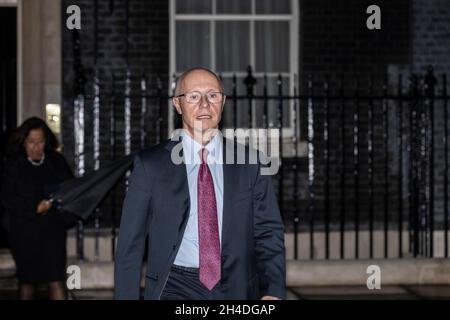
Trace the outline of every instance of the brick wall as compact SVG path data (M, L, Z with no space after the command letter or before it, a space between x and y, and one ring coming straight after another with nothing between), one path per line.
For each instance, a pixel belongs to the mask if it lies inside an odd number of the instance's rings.
M94 2L90 0L63 1L63 16L67 17L64 9L73 3L80 7L82 16L81 21L80 39L81 45L81 61L87 82L84 87L87 95L93 95L93 78L95 67L97 67L101 84L100 91L103 96L100 114L102 128L106 133L108 129L109 96L112 88L111 81L113 73L116 79L115 92L119 95L124 95L124 83L127 64L126 45L125 1L113 0L113 11L110 12L110 0L99 0L98 19L98 52L97 65L94 64ZM140 95L139 86L139 80L142 75L146 76L150 93L155 93L158 78L163 85L163 92L167 92L169 48L168 29L168 1L156 1L130 0L128 65L131 72L133 86L131 95L136 96ZM64 28L63 35L63 71L64 79L63 132L65 148L65 153L69 158L73 158L73 110L74 86L75 80L72 31ZM153 101L149 111L149 124L147 128L151 142L155 135L154 129L155 111L156 106ZM116 101L117 124L120 129L123 125L123 99ZM101 155L109 159L108 136L102 136L102 145ZM132 117L133 137L139 136L139 117ZM92 102L88 101L86 107L86 123L92 123ZM92 126L88 125L86 135L88 152L92 146ZM140 100L137 98L133 100L133 112L137 108ZM139 146L138 139L132 139L133 149ZM93 163L87 162L88 169ZM117 138L121 141L120 134ZM122 150L118 150L119 156Z
M404 84L403 93L407 94L408 76L410 72L423 73L429 64L434 65L437 75L450 69L448 33L449 6L445 0L421 1L400 0L396 1L336 0L299 0L300 6L300 71L302 93L305 93L307 74L313 74L314 92L321 93L325 76L329 75L331 94L337 94L342 80L346 94L353 94L355 90L355 75L359 75L360 94L368 94L368 77L373 74L374 94L381 94L385 73L391 73L388 89L390 93L396 93L397 73L404 72ZM337 228L341 206L341 129L343 124L345 140L345 214L348 222L355 216L356 198L365 229L369 212L368 191L368 140L367 133L369 122L367 101L359 103L359 145L360 160L357 197L353 163L353 138L355 101L348 101L344 104L345 114L344 125L341 121L342 104L337 100L329 103L330 124L330 195L331 221ZM135 84L144 71L151 82L148 86L154 91L157 77L162 78L163 92L167 92L169 59L168 1L155 1L133 0L130 7L130 33L129 64ZM387 183L389 207L389 218L394 228L398 215L398 144L394 142L398 132L396 112L398 111L396 102L391 101L388 108L389 142L387 155L385 151L382 105L380 101L374 101L374 210L377 221L382 222L384 213L385 187ZM116 92L122 91L125 66L125 1L114 0L114 12L109 9L110 0L99 0L99 53L97 65L101 79L110 79L112 70L118 78ZM69 160L73 161L72 106L74 81L73 60L73 44L71 32L65 29L63 33L63 49L64 99L63 116L65 152ZM323 139L324 117L323 101L315 100L315 182L314 189L316 196L314 216L319 226L323 220L325 205L324 146ZM86 93L92 93L92 77L94 65L93 1L87 0L71 1L65 0L63 8L70 4L78 4L82 11L81 45L82 61L87 79ZM298 177L299 191L298 203L301 217L301 227L306 228L309 218L307 210L308 202L307 159L301 159ZM290 226L294 213L293 174L291 160L286 160L284 186L285 215ZM367 30L366 25L366 8L373 3L381 7L381 30ZM436 208L442 211L442 149L440 145L436 152L437 183L440 192L436 196ZM302 138L306 139L307 127L307 104L303 101L301 105ZM147 131L154 137L156 105L151 105ZM108 135L102 137L102 157L109 159ZM436 134L442 136L442 114L436 111ZM122 128L123 106L117 101L119 132ZM102 92L108 94L111 89L108 82L102 82ZM102 113L101 123L108 132L106 114ZM386 155L388 159L388 181L384 177ZM92 156L88 155L87 170L92 168ZM132 137L138 137L137 124L133 126ZM139 139L133 139L133 149L138 149ZM405 148L403 161L406 167L408 159ZM87 138L92 138L91 126L86 133ZM86 146L88 151L93 147L89 139ZM406 220L408 207L405 201L404 214ZM124 146L119 136L118 146ZM406 195L407 180L403 181L404 186ZM273 178L277 191L277 177ZM138 117L133 117L134 124L138 121ZM90 123L89 110L86 121ZM405 120L408 113L405 106ZM138 92L138 88L134 87L133 92Z
M398 73L403 73L403 95L408 93L408 78L411 73L418 73L421 82L429 64L434 67L436 76L448 71L450 66L449 51L449 4L445 1L353 1L301 0L300 5L300 63L301 91L306 94L307 75L313 74L314 94L322 94L325 78L328 74L331 95L338 94L342 80L345 94L352 95L356 90L356 75L359 79L359 92L361 96L369 94L369 76L373 77L374 94L382 95L385 74L389 74L388 89L389 94L397 94ZM363 229L368 229L369 205L368 164L368 145L369 101L359 101L358 144L359 159L358 178L354 176L354 139L356 101L345 100L344 106L337 101L329 101L330 176L329 181L330 195L329 202L332 227L338 228L341 210L342 139L344 143L346 162L344 166L345 185L345 218L351 222L358 210ZM384 218L386 196L388 203L388 220L391 228L396 228L399 214L399 198L398 185L399 175L398 104L395 100L388 103L388 151L385 150L382 101L374 101L374 138L373 142L374 180L373 196L376 225L381 228ZM313 189L315 196L313 217L319 229L323 228L325 213L325 185L324 104L323 100L313 100L314 110L315 172ZM435 101L435 174L436 190L434 203L437 223L442 222L443 214L443 146L440 142L443 136L443 103ZM311 217L308 212L308 180L306 160L302 160L298 183L300 196L297 200L292 196L293 172L288 169L285 181L287 190L286 215L292 221L294 213L293 201L298 201L301 228L306 229ZM376 3L381 9L381 30L370 31L366 27L366 7ZM410 130L408 122L409 110L408 103L403 103L404 112L403 117L404 141L403 152L403 174L408 175L409 155L406 149ZM408 221L408 179L403 177L403 222ZM307 102L301 103L301 132L304 139L307 135ZM440 93L442 83L438 77L437 88ZM341 121L342 106L345 110L345 120ZM385 179L386 160L389 178ZM344 125L344 138L341 130Z
M125 73L127 65L126 46L126 0L98 0L98 47L97 66L94 62L94 0L63 0L62 13L64 25L68 16L65 12L67 7L74 4L81 8L81 28L79 32L81 47L81 63L86 81L84 89L86 95L93 96L93 77L96 67L99 73L101 98L100 115L100 163L105 163L111 159L111 149L109 145L109 119L112 73L116 80L114 88L117 95L115 102L117 134L116 139L116 158L124 154L124 139L123 134ZM139 116L140 100L139 81L145 73L149 94L156 94L158 79L162 82L162 93L167 93L169 68L168 1L162 0L151 1L141 0L131 0L129 7L129 35L128 64L132 79L132 103L131 132L132 152L140 148ZM73 31L63 28L63 104L62 109L63 121L62 125L64 153L70 164L74 167L73 103L75 92L76 75L74 68L74 48ZM86 101L85 111L86 133L85 131L86 172L93 170L92 99ZM156 122L159 103L154 100L148 102L148 115L146 120L147 146L156 142ZM111 205L111 197L109 197L101 209L106 215L103 220L108 224ZM121 206L124 187L122 183L118 188L118 201L115 206L118 212ZM167 104L163 109L163 118L167 119ZM167 132L166 126L162 132Z
M441 95L443 86L442 74L450 75L450 2L442 0L421 1L415 0L412 7L413 17L412 22L414 31L413 38L414 39L412 56L413 58L412 72L419 74L423 74L430 66L433 67L437 86L436 94ZM435 146L435 184L436 192L435 205L438 221L442 221L444 206L443 200L444 194L444 153L443 146L441 142L444 134L444 104L439 101L435 103L434 111L435 113L435 141L437 142ZM449 82L447 80L447 93L450 88Z
M410 26L410 1L405 0L389 1L341 0L332 1L326 0L301 0L300 5L300 53L301 67L300 74L305 75L312 73L316 77L322 77L327 74L338 76L352 77L356 74L378 74L386 72L388 64L410 64L411 31ZM377 4L381 9L381 30L367 30L366 21L369 16L366 12L367 6Z
M421 1L417 0L413 2L412 10L413 14L412 24L414 32L413 35L413 49L412 56L414 72L424 72L430 64L435 68L437 74L445 73L450 74L450 3L445 0L439 0Z

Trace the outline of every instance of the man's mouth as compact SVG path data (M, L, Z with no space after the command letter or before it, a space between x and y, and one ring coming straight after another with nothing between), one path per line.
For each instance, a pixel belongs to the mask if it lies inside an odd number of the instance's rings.
M210 119L212 118L211 115L202 115L195 117L199 120Z

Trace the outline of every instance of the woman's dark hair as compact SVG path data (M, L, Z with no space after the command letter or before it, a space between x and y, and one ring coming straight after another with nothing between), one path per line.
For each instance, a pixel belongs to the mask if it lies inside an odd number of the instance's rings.
M59 142L54 134L47 125L44 120L37 117L31 117L24 121L18 128L14 130L10 137L9 150L8 154L11 156L16 156L24 152L25 154L24 143L29 134L31 130L41 129L43 131L45 140L45 152L56 151L59 146Z

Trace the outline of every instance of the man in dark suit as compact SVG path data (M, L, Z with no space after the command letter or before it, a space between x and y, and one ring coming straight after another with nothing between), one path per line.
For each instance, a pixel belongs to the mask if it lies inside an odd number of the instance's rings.
M115 264L115 299L139 299L141 270L146 238L148 236L148 257L145 278L145 299L207 299L283 299L285 295L285 263L284 230L270 176L260 174L263 168L262 161L241 164L228 160L243 150L247 159L255 159L256 151L225 138L217 131L225 101L221 80L210 70L198 68L186 71L179 77L173 104L182 118L181 142L171 140L139 153L135 158L133 170L123 208Z

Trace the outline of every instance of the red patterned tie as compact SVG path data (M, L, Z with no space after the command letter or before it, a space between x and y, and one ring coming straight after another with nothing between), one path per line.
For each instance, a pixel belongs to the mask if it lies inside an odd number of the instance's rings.
M198 221L199 243L199 279L210 291L215 286L220 279L221 272L220 245L217 214L217 207L214 186L212 176L207 163L208 151L204 148L199 151L199 155L202 161L200 167L198 175Z

